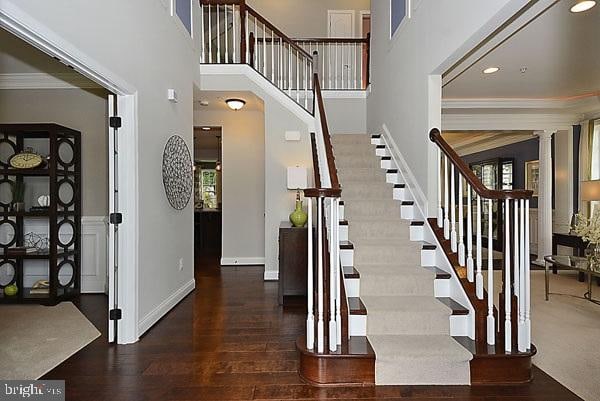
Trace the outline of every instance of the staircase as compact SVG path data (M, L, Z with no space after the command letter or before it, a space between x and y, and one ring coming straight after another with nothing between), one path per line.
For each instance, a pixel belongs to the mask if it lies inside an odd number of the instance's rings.
M376 145L371 145L371 138L366 135L334 135L332 139L336 163L343 191L344 216L348 223L348 239L352 243L354 252L354 267L360 278L360 299L366 308L366 335L375 352L375 383L384 385L399 384L470 384L469 365L472 354L450 337L450 317L454 313L445 298L443 303L434 296L434 284L437 274L436 267L423 266L421 253L432 246L410 239L411 222L401 218L400 209L403 199L393 200L394 187L401 188L401 184L386 182L386 175L376 154Z

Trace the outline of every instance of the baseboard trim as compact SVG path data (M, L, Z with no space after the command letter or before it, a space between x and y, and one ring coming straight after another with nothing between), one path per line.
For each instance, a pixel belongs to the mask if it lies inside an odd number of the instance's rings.
M278 281L279 279L279 272L277 271L265 271L264 274L264 280L267 281Z
M176 291L151 311L138 322L138 336L142 336L147 331L161 319L165 315L190 293L195 289L195 281L193 278Z
M265 257L223 257L220 261L221 266L231 266L242 265L240 266L249 265L265 265Z

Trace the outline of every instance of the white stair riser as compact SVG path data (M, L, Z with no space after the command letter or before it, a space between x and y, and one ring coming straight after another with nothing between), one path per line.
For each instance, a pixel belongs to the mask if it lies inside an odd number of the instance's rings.
M410 240L413 241L423 241L424 239L424 226L410 226Z
M413 220L415 216L414 211L414 205L401 205L401 218L404 219L409 220Z
M381 168L384 169L392 169L396 167L393 167L393 164L392 160L381 160Z
M434 280L434 294L436 298L445 297L450 297L450 280L448 279L438 279Z
M359 297L360 295L360 279L358 278L347 278L349 279L344 279L344 282L346 290L346 296L349 297Z
M339 241L348 241L348 226L346 225L340 225L339 228Z
M398 173L386 173L386 181L387 183L396 184L402 184L401 179Z
M421 250L421 266L426 267L435 267L436 265L436 250L432 250L425 249Z
M349 320L349 336L367 336L367 315L350 315Z
M450 336L469 336L469 322L470 320L469 315L450 315Z
M385 157L392 156L387 148L376 148L376 155L380 157Z
M381 138L371 138L371 144L374 145L385 145L385 143L383 139Z
M405 188L394 188L393 193L393 198L394 200L405 201L412 201L414 200L410 192L410 191Z
M350 249L343 249L341 250L340 251L340 258L342 266L354 266L354 250Z
M344 209L344 205L340 205L339 208L339 219L341 220L345 220Z

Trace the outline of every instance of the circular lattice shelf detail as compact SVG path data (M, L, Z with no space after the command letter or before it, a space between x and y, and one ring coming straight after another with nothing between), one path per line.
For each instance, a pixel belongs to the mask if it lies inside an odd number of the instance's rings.
M193 191L193 165L190 151L183 138L177 135L173 135L168 140L164 150L162 167L163 183L168 201L174 209L181 210L185 208L189 202Z

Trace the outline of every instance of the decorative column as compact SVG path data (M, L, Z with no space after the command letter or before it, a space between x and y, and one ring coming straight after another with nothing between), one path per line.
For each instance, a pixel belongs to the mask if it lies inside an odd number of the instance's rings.
M552 189L553 185L552 178L552 161L551 142L554 131L547 130L534 132L539 138L539 183L538 210L538 248L537 252L538 256L535 263L539 265L544 265L544 256L552 254L552 234L553 230Z

